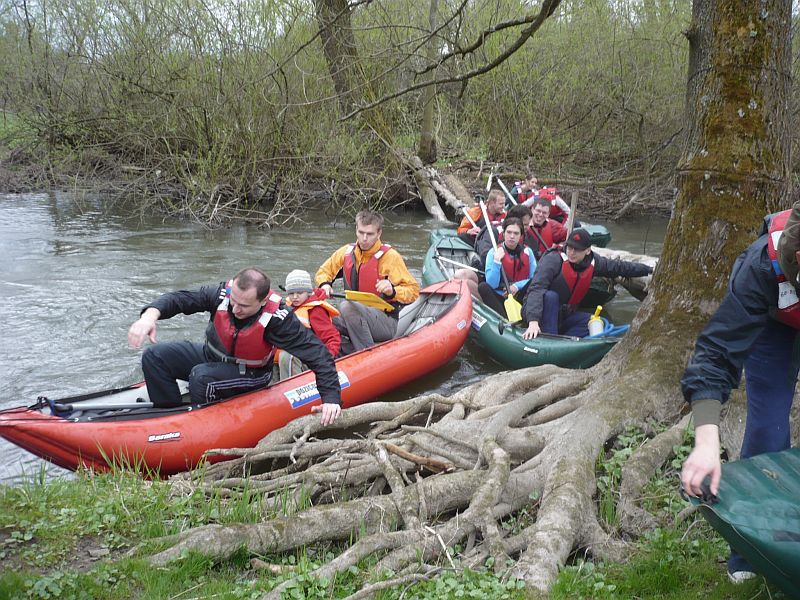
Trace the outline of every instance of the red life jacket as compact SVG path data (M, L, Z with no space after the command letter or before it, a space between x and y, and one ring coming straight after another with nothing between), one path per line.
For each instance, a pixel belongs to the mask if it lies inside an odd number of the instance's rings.
M538 190L538 196L543 199L544 199L553 203L558 195L558 190L554 187L543 187Z
M517 193L517 201L521 204L526 201L536 196L536 190L530 190L527 192L522 192L520 189ZM517 186L519 187L519 182L517 182Z
M529 227L534 231L533 238L536 242L536 247L532 248L537 255L542 253L553 246L554 242L553 235L553 231L546 219L541 227L537 227L532 221ZM544 248L542 245L542 239L546 245ZM541 240L538 239L540 235ZM537 232L539 236L536 235Z
M581 271L576 271L571 263L567 259L566 254L562 254L562 267L561 276L571 292L570 296L566 303L570 305L578 305L588 292L592 281L594 268L594 258L587 268Z
M506 212L502 212L495 215L490 215L490 220L492 225L495 226L495 233L498 232L500 226L506 217ZM482 229L486 225L485 220L481 211L477 219L474 220L478 228ZM497 233L495 235L497 238Z
M261 312L261 316L245 327L238 329L234 326L233 317L229 309L231 287L234 280L230 280L220 293L220 301L206 330L206 346L212 355L222 362L234 363L248 368L260 368L272 363L275 347L264 338L265 329L275 312L279 309L281 297L269 291L268 300Z
M359 267L357 267L354 251L356 244L352 243L349 247L344 256L343 263L343 268L344 284L345 290L353 290L372 293L381 296L376 288L376 284L381 277L378 270L380 258L387 252L393 249L387 244L382 244L378 251ZM391 300L386 300L391 303Z
M501 262L502 267L505 272L509 282L510 283L529 278L530 268L530 260L529 255L525 252L525 248L520 243L521 252L517 255L512 256L508 250L505 251Z
M561 217L566 214L565 212L558 203L559 195L558 189L554 187L543 187L538 192L537 196L550 202L551 208L549 217L557 220Z
M777 245L791 211L787 210L776 214L771 220L768 231L768 253L771 260L778 284L778 304L774 317L794 329L800 329L800 300L798 300L797 292L793 284L787 280L778 263Z

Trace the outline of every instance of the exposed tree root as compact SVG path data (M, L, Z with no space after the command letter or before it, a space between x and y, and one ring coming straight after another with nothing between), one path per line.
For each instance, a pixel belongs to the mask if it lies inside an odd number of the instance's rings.
M312 573L328 579L368 559L373 565L362 590L352 597L368 597L389 584L381 579L387 569L394 573L393 585L409 585L430 577L442 568L454 568L454 546L466 547L459 559L463 566L482 567L491 556L494 569L523 579L531 588L545 593L572 552L581 551L615 560L624 555L625 545L599 525L595 503L595 462L607 441L632 423L642 424L663 414L663 400L644 388L636 374L619 377L617 371L604 363L588 371L574 371L548 366L495 375L449 396L429 395L402 402L368 404L344 411L339 427L365 432L361 439L320 438L337 432L321 431L316 416L299 419L265 437L256 447L213 453L237 458L209 466L201 476L190 474L174 478L175 484L233 494L244 487L262 494L264 503L282 509L281 515L260 524L227 526L211 525L190 530L172 538L173 546L149 559L157 566L178 558L189 549L223 561L243 546L257 554L282 552L324 541L350 542L345 550ZM686 424L682 423L648 443L625 473L625 496L631 499L620 506L627 520L641 515L633 502L649 476L661 463ZM287 497L310 500L312 507L301 509L285 506ZM265 597L278 599L287 581ZM675 415L678 398L669 398Z
M620 526L625 532L634 535L643 529L655 527L657 523L651 514L637 505L642 490L658 467L673 453L673 447L680 443L690 422L690 416L686 415L674 426L652 438L633 454L623 467L620 488L620 498L617 508L617 514L620 522Z

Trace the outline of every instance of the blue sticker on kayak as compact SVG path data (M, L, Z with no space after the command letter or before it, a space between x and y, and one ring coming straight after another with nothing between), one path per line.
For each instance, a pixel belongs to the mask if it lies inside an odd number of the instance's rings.
M488 320L475 312L473 312L471 323L472 328L479 332L482 327L486 322Z
M284 395L290 403L292 408L296 409L314 401L320 399L320 394L317 389L316 382L312 382L284 392ZM346 375L343 371L337 371L340 387L343 390L350 387L350 382Z

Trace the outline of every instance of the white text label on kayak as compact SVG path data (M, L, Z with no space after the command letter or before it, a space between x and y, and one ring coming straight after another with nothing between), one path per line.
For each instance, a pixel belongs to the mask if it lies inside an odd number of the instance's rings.
M284 395L290 403L292 408L296 409L321 398L317 389L315 380L312 382L284 392ZM337 371L340 387L343 390L350 387L350 382L346 375L343 371Z
M175 441L181 438L181 432L170 432L169 433L157 434L148 436L148 442L166 442Z

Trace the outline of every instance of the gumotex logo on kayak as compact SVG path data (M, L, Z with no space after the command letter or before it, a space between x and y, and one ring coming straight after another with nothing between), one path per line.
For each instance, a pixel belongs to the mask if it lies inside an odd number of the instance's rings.
M167 442L176 440L181 437L181 432L171 432L169 433L157 434L148 436L148 442Z
M287 391L283 394L290 403L292 408L296 409L316 400L320 398L315 382L312 382ZM343 371L337 371L341 390L350 387L350 382L346 375Z

